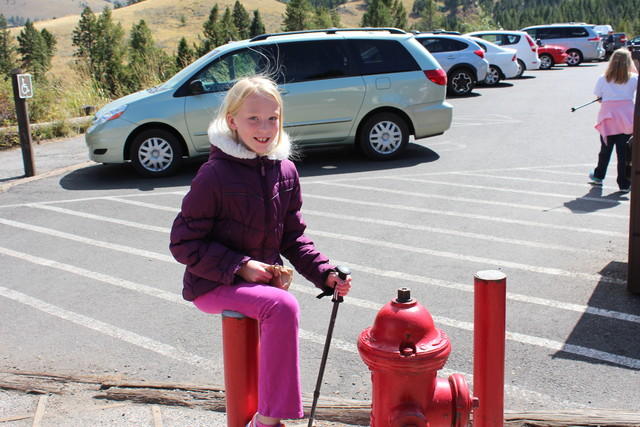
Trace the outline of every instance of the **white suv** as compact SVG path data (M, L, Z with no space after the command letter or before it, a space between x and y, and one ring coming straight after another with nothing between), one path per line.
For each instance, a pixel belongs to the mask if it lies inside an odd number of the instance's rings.
M493 31L480 31L464 34L468 36L478 37L491 42L502 47L513 48L517 50L517 58L519 69L516 78L520 78L526 70L535 70L540 68L540 60L538 56L538 46L530 36L526 32L520 31L515 31L495 30Z
M484 50L474 42L457 34L439 32L435 33L418 33L415 37L435 58L447 74L448 82L448 94L455 96L469 95L476 84L484 81L489 71L489 63L485 58Z

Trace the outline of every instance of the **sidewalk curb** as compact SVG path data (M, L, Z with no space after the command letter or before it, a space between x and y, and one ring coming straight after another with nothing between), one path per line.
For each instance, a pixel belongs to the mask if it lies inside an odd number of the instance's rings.
M74 171L81 168L89 166L96 163L90 160L88 161L69 166L57 169L30 177L18 177L13 180L10 180L3 184L0 184L0 194L5 192L11 188L20 185L25 184L42 179L51 177Z

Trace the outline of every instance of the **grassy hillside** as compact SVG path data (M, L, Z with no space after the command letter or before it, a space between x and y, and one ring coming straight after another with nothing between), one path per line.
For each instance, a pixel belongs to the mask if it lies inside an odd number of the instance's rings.
M128 37L132 25L144 19L151 30L157 46L171 54L175 53L180 39L184 36L188 42L197 42L202 33L202 25L206 20L213 5L217 3L222 13L227 6L232 8L235 0L146 0L139 3L112 11L114 20L121 23ZM70 65L73 59L72 33L78 24L79 14L55 19L35 22L35 26L38 30L45 28L57 38L57 50L54 58L52 75L70 77ZM253 10L259 10L268 33L281 31L282 18L286 10L286 5L275 0L240 0L252 17ZM358 27L365 9L364 0L360 0L348 3L338 8L343 27ZM406 10L410 11L414 0L403 0ZM91 8L97 16L102 12L102 8ZM40 3L44 0L14 0L23 2L30 1ZM12 29L12 34L17 35L21 29ZM49 2L72 0L45 0ZM92 0L103 4L105 0Z

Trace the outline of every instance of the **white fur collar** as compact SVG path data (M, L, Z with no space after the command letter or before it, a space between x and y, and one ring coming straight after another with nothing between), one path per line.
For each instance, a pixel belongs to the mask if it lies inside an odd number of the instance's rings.
M241 159L252 159L258 157L256 153L246 148L243 144L239 143L234 139L226 121L217 119L212 122L208 130L208 134L210 143L215 146L228 155ZM266 157L271 160L283 160L289 157L291 150L291 142L289 137L285 132L281 136L281 141L279 146L276 151Z

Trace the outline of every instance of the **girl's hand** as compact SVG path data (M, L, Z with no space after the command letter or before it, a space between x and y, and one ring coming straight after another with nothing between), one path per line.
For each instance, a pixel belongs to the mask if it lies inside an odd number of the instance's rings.
M252 283L269 283L273 275L267 270L268 264L263 263L255 260L250 260L243 264L236 274L242 278L246 281Z
M333 289L337 289L338 295L342 297L346 296L350 291L352 279L349 274L343 281L336 272L330 272L325 282L325 286L327 286Z

